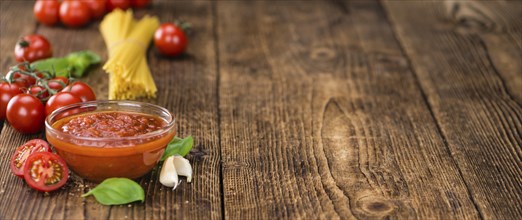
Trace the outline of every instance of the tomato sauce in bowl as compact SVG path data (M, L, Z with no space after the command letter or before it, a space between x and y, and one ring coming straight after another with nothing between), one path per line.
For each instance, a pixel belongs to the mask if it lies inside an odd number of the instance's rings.
M146 103L127 101L92 101L94 102L77 103L57 110L46 118L46 138L54 147L57 152L66 162L72 171L82 177L92 181L99 182L111 177L118 177L137 178L149 172L157 163L161 157L167 145L175 135L174 118L169 111L159 106Z

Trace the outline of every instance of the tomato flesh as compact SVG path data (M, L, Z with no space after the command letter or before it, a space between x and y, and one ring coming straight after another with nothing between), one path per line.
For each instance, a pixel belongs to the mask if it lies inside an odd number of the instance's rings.
M10 167L13 174L21 178L24 178L23 168L28 157L32 154L38 152L50 152L51 150L47 142L43 140L39 139L34 139L25 143L17 148L10 161Z
M39 191L46 192L53 191L63 186L66 182L69 176L69 170L64 160L59 156L55 154L48 152L38 152L33 154L32 154L27 158L26 163L24 167L24 178L28 185L32 188Z

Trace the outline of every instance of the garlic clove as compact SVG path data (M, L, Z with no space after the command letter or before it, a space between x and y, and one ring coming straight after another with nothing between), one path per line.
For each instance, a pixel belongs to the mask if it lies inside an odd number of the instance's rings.
M173 191L178 185L178 174L177 174L175 166L173 162L174 161L174 157L172 156L167 158L164 162L160 173L160 177L159 180L162 185L169 187L173 187Z
M177 155L173 157L173 160L174 166L178 175L187 177L187 182L189 182L190 184L192 177L192 168L190 162L185 158L181 156Z

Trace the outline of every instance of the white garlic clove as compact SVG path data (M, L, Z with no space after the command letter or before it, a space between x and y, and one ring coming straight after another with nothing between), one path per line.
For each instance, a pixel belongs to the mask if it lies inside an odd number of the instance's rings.
M164 162L160 173L160 177L159 180L162 185L169 187L173 187L173 191L178 185L178 174L177 174L175 166L173 162L174 158L173 156L167 158Z
M190 184L192 177L192 168L190 162L185 158L181 156L177 155L176 156L172 156L174 157L173 161L177 174L181 176L186 176L187 178L187 182L189 182Z

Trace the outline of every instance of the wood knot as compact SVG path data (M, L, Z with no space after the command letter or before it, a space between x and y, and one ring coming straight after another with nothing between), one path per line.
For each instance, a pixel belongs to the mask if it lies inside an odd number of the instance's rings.
M333 59L336 55L336 52L333 50L328 48L320 47L322 48L317 48L312 50L310 56L312 60L325 61Z
M397 208L396 204L393 202L389 200L383 198L370 196L371 197L364 197L358 200L357 203L358 208L360 208L363 212L369 216L382 217L388 216L395 212Z

